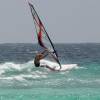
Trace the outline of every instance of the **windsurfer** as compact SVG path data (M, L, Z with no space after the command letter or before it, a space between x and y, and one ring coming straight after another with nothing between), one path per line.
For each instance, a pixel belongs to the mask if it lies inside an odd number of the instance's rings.
M44 59L49 53L50 55L50 53L46 48L43 52L36 54L35 58L34 63L36 67L45 67L53 71L56 71L55 68L52 68L47 65L42 65L40 64L40 60ZM52 55L53 57L53 54Z
M44 59L48 54L48 50L47 49L43 51L44 52L38 53L36 54L35 58L34 63L36 67L40 67L40 60Z
M58 57L57 51L56 51L54 46L45 28L36 11L34 8L34 7L30 2L29 4L32 15L35 26L38 39L38 42L39 44L44 50L42 53L38 53L35 58L34 63L36 67L40 67L41 66L42 67L41 63L40 65L40 60L44 59L49 53L52 57L53 59L54 57L54 61L55 60L57 64L59 64L61 70L61 65L59 60ZM48 68L52 70L56 70L54 68L53 69L49 67L51 66L46 66L44 67ZM48 44L49 42L49 45L50 51L54 51L52 52L53 53L49 52L48 45L45 44ZM47 50L45 50L46 48Z

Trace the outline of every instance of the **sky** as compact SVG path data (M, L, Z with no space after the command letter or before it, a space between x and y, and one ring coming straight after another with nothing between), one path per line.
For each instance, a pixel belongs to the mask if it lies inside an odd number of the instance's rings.
M100 0L29 0L35 7L36 10L45 26L48 33L52 41L58 43L100 43ZM33 21L29 7L26 1L27 0L0 0L0 43L36 43L37 41L37 39L36 35Z

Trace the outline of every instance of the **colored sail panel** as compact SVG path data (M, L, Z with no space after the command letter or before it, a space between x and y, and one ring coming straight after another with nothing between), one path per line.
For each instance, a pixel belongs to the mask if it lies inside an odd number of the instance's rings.
M49 50L49 52L53 53L50 55L54 55L52 56L55 60L60 66L61 69L61 65L58 59L58 55L52 42L47 32L46 31L46 30L38 15L33 6L30 2L29 4L31 11L35 26L38 39L38 42L41 47L45 49L47 49Z

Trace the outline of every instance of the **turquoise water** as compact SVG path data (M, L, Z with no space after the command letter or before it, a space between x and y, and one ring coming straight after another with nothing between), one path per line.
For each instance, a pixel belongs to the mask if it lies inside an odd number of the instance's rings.
M7 90L9 89L5 90L3 88L0 98L2 100L52 100L50 99L55 100L67 100L65 99L70 100L100 100L100 93L99 95L100 89L92 89L92 90L88 88L79 88L78 90L78 88L63 90L65 89L55 89L45 88L47 89L43 88L39 89L35 88L37 89L11 89Z
M100 44L62 44L56 45L56 47L60 56L59 57L61 61L62 64L77 64L78 66L66 71L60 72L53 72L45 68L35 68L33 61L35 55L37 51L37 47L36 45L28 44L1 44L0 47L0 100L100 100Z

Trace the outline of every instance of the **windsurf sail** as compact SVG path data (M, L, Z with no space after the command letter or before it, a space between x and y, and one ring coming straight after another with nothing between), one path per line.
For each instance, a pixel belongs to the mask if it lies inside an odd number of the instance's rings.
M49 52L55 56L52 56L59 65L61 69L61 65L60 62L58 58L58 54L54 46L54 45L51 40L44 26L37 13L34 7L31 3L27 3L29 4L33 19L35 26L38 39L38 42L40 46L44 49L49 49L47 50L51 51Z

